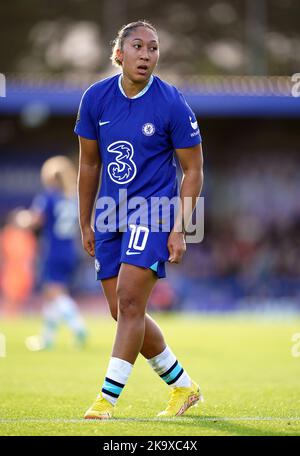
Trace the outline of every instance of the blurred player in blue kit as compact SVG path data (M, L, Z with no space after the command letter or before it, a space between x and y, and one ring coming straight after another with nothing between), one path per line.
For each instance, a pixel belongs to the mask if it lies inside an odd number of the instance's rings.
M87 89L82 98L75 129L80 141L80 158L78 187L80 224L84 249L95 258L95 268L113 317L117 322L117 330L112 353L101 390L94 403L85 414L86 419L107 419L113 416L117 400L126 384L138 354L142 354L153 369L170 388L171 395L166 409L158 414L162 417L180 416L202 398L199 385L192 380L166 342L159 326L146 312L147 300L158 278L165 278L165 262L179 263L185 251L185 235L181 220L190 219L202 186L202 155L200 131L194 114L179 91L153 74L159 55L159 44L157 32L150 23L139 21L122 27L116 39L112 55L112 62L122 70L121 74L99 81ZM101 202L106 196L114 199L118 210L122 203L119 198L120 190L126 190L128 201L135 197L143 197L147 203L154 197L166 197L170 199L179 194L176 175L175 151L184 173L179 195L183 203L186 197L192 198L193 204L189 214L186 206L174 216L169 230L155 231L148 223L129 223L129 217L134 214L134 208L127 211L128 230L124 230L124 221L119 214L116 218L116 228L106 231L101 220L107 209ZM91 226L91 218L101 173L101 183L96 205L94 230ZM157 220L158 225L163 224L164 220Z
M31 218L31 227L41 229L41 249L40 247L42 291L44 306L43 312L44 316L44 322L41 337L33 336L27 338L27 347L33 350L48 349L54 345L58 327L63 323L68 326L72 333L77 346L83 346L86 340L87 332L76 303L69 293L70 282L78 264L78 210L76 192L76 170L71 160L64 156L55 156L45 162L41 170L41 180L45 190L35 197L29 211Z

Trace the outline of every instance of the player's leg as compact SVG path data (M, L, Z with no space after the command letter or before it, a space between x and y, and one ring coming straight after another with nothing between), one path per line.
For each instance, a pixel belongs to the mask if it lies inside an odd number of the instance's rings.
M55 306L56 299L60 293L60 287L57 288L55 281L52 280L52 275L55 274L55 263L51 257L47 256L44 260L42 266L41 284L42 318L42 327L39 335L29 336L26 340L26 345L29 350L36 351L52 348L55 343L58 327L60 323L60 315L56 305Z
M56 252L50 252L49 256L45 258L42 276L43 324L42 331L39 343L40 347L34 347L31 349L37 349L50 348L54 345L58 327L63 321L71 330L77 343L81 345L84 343L87 333L84 323L80 315L77 304L70 295L68 289L68 284L75 267L76 263L71 256L61 257L53 254L58 252Z
M56 300L61 292L61 287L56 285L55 283L48 283L46 282L43 286L42 293L43 307L42 311L43 319L41 334L40 349L47 348L45 349L52 348L55 343L58 328L60 324L61 319L59 310L56 304Z
M79 306L75 300L71 295L69 291L69 286L77 266L77 257L68 256L70 257L63 258L56 262L55 269L52 273L52 280L55 280L58 293L54 304L58 310L61 320L70 330L74 338L75 344L79 347L83 347L87 338L87 330L84 322L79 310Z
M191 405L198 400L199 395L197 395L198 386L191 379L188 374L183 368L170 348L166 344L161 330L157 323L146 313L145 320L145 332L143 344L140 353L147 359L149 364L153 369L172 389L172 394L166 410L159 416L174 416L180 412L181 415ZM112 316L117 322L118 312L118 304L116 288L118 277L114 277L101 282L110 310Z
M142 347L140 353L147 359L149 359L164 351L166 347L166 344L161 330L157 323L146 313L145 320L145 334ZM117 321L118 311L117 286L118 276L103 280L102 280L101 284L107 301L109 306L112 317ZM152 273L154 278L156 276Z
M73 336L74 340L76 346L81 348L85 345L87 337L87 331L86 326L82 317L80 313L78 304L69 293L67 286L61 286L60 292L55 301L54 305L58 310L61 320L70 330Z
M52 301L52 307L58 315L61 323L62 321L70 330L74 338L75 344L80 347L84 345L87 335L87 331L83 320L80 314L79 307L77 303L69 293L69 285L77 265L77 258L70 254L69 256L55 258L50 259L48 270L48 294L51 289L54 294Z
M123 263L119 272L116 292L118 299L118 315L117 330L112 353L101 392L96 401L89 410L85 413L85 419L102 419L111 418L113 411L113 407L127 382L134 363L142 347L145 333L145 312L148 298L156 280L151 270Z
M168 261L169 253L167 246L169 233L165 231L154 231L145 226L130 224L130 231L125 232L122 241L122 248L121 261L127 263L146 268L155 272L157 278L162 278L166 276L165 267L165 262ZM185 412L187 408L196 403L200 398L200 388L189 376L178 361L170 348L167 345L163 350L151 355L148 359L149 364L157 373L171 388L171 396L166 410L159 415L161 416L170 416L179 415ZM118 296L119 300L120 307L120 296ZM118 317L120 320L120 311ZM128 280L131 280L129 275Z
M42 294L44 303L43 310L43 324L41 336L41 348L50 348L54 345L57 332L59 325L63 322L70 328L77 344L81 346L84 342L86 338L87 332L76 302L69 294L68 289L64 284L57 282L49 282L44 285Z
M145 331L145 315L148 298L156 281L156 279L151 270L123 263L120 269L117 286L118 306L118 318L117 331L112 356L122 359L134 364L143 344Z

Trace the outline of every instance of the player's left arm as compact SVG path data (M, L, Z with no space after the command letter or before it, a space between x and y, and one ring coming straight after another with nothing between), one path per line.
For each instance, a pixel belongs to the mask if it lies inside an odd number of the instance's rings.
M181 207L178 211L173 228L169 236L168 243L168 247L170 254L169 261L173 263L180 263L181 260L186 249L184 234L184 230L190 221L197 201L197 197L200 195L203 183L203 156L201 143L192 147L181 149L176 149L176 153L183 172L180 191ZM189 198L191 200L191 204L185 204L185 198Z
M26 211L27 215L26 219L27 223L27 228L34 230L38 230L43 227L46 219L46 214L50 204L49 199L46 198L45 194L39 194L34 197L32 202L31 207Z

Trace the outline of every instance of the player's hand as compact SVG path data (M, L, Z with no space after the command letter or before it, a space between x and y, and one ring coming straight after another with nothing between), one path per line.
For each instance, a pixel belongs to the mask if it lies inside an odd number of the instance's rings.
M94 232L90 226L84 228L83 227L81 231L82 239L82 244L84 249L90 256L94 257L95 255L95 241Z
M172 231L169 236L168 240L168 244L167 244L170 255L169 258L169 262L174 263L180 263L184 254L186 250L186 244L185 240L184 235L182 232L178 232Z

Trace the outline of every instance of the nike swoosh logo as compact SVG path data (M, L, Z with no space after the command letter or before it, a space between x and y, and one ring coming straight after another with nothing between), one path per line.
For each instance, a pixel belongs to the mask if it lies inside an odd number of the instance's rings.
M137 252L133 251L133 252L128 249L126 252L126 255L132 255L141 254L141 252Z
M194 122L192 122L192 117L189 117L191 125L194 130L198 129L198 125L197 120Z
M102 126L106 124L110 123L110 121L103 121L105 122L99 121L99 126Z

